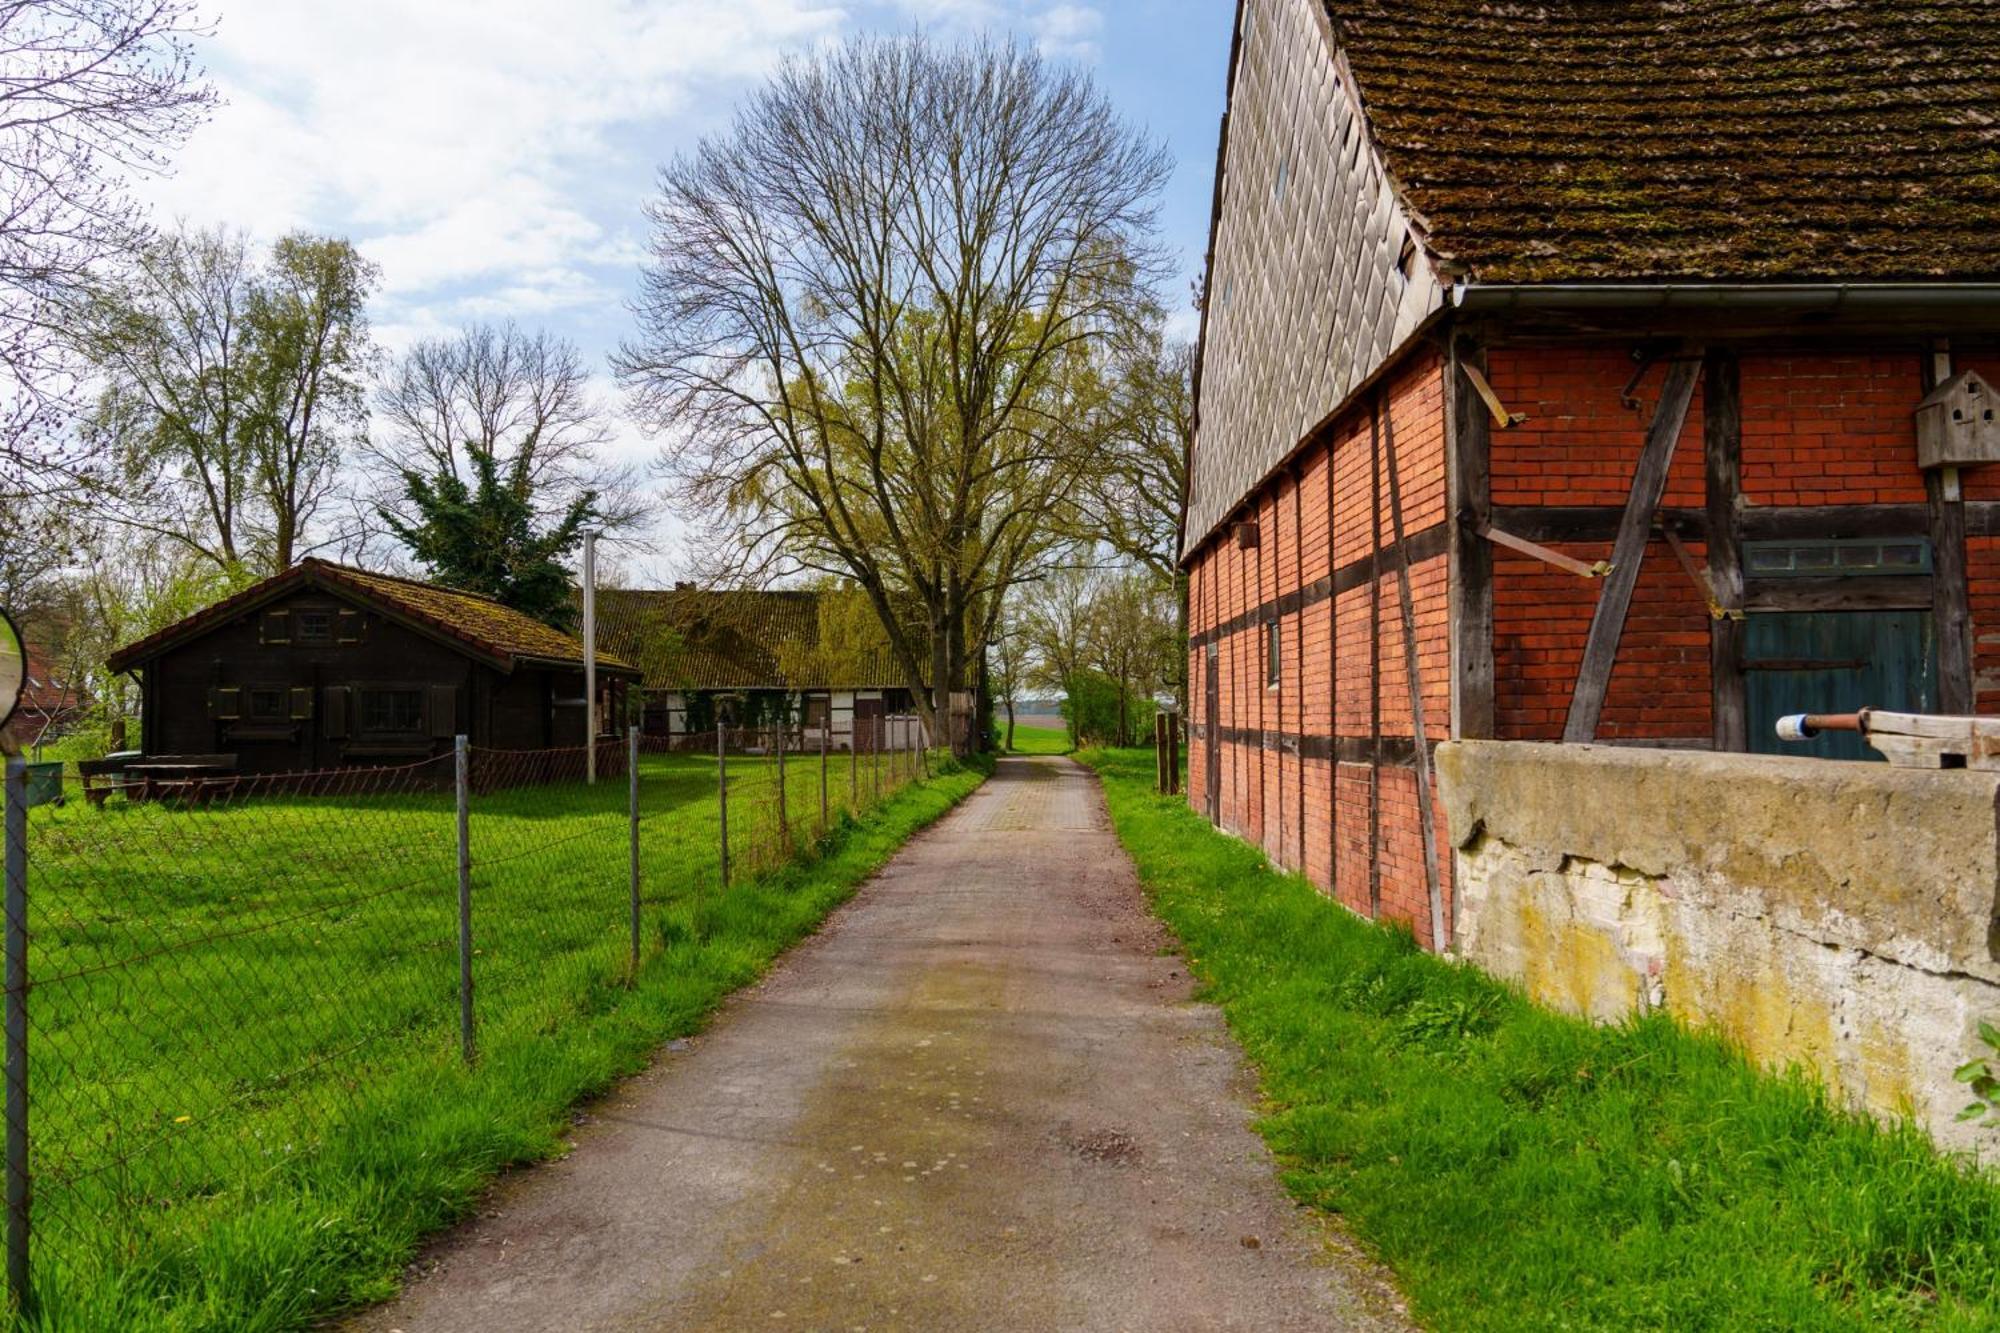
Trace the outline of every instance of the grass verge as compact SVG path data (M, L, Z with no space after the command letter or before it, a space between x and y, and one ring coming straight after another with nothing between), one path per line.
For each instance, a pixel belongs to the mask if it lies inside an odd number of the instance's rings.
M1013 742L1010 753L1023 754L1069 754L1074 747L1066 728L1054 728L1017 725L1013 733Z
M540 822L531 844L560 851L493 865L489 918L513 903L512 934L480 936L519 956L481 994L479 1063L466 1069L450 1040L450 982L412 980L408 1028L384 1034L364 1063L334 1064L309 1076L342 1081L346 1093L311 1103L339 1110L324 1120L297 1114L299 1088L279 1079L270 1106L238 1107L170 1171L96 1173L53 1201L71 1205L37 1236L37 1327L50 1330L272 1330L304 1327L327 1314L387 1297L422 1238L465 1215L497 1171L560 1152L573 1106L641 1067L662 1041L697 1031L720 1003L813 929L916 831L937 819L981 782L983 771L954 767L896 792L858 816L841 814L805 860L715 890L713 772L678 756L646 765L649 815L643 849L649 866L644 965L628 987L612 910L577 914L574 892L601 879L600 856L623 869L622 781L586 790L502 793L475 824L474 846L505 847L506 830ZM182 860L178 889L196 897L242 893L238 865L299 868L298 842L321 820L368 821L376 860L407 862L393 829L420 824L428 847L436 798L389 802L273 803L223 814L261 832L204 841L221 863ZM187 1061L294 1062L298 1051L266 1051L281 1038L277 1027L233 1048L244 1023L268 1009L246 988L235 993L230 1023L170 1048L166 1031L146 1034L156 1053L106 1085L117 1092L143 1076L169 1078ZM400 917L369 930L366 941L340 946L343 971L373 978L437 953ZM171 816L155 807L45 812L81 830L123 817L142 833ZM334 1022L379 1019L356 1011L353 997L327 995L308 1008ZM791 775L795 812L817 807L817 775ZM250 1135L271 1146L263 1169L247 1169L239 1141ZM258 976L282 976L301 959L270 957L263 941ZM277 891L309 893L311 883L267 873ZM104 1136L132 1131L123 1118L99 1118ZM109 1000L93 993L73 1007L79 1016ZM128 987L113 1016L141 1008ZM318 927L302 946L335 947ZM539 919L526 912L535 901L557 908ZM193 1137L206 1129L199 1115L181 1129ZM206 1181L187 1172L190 1161L211 1172ZM245 977L205 966L202 976ZM358 944L387 953L365 961ZM221 958L247 969L250 954Z
M1602 1027L1545 1011L1480 971L1421 952L1406 932L1370 924L1332 905L1301 877L1274 872L1260 852L1211 828L1181 800L1153 794L1151 752L1093 750L1078 757L1101 774L1114 823L1159 914L1181 938L1191 968L1260 1072L1267 1107L1259 1125L1299 1201L1338 1215L1395 1270L1420 1319L1439 1330L2000 1328L2000 1183L1940 1158L1922 1133L1840 1112L1808 1078L1763 1075L1724 1044L1658 1016Z

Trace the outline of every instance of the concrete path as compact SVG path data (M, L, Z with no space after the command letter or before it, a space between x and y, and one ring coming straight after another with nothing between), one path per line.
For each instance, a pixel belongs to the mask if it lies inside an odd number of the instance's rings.
M511 1176L482 1215L433 1249L401 1300L356 1320L360 1330L963 1329L1388 1329L1408 1326L1384 1277L1314 1218L1289 1204L1249 1123L1254 1087L1215 1010L1189 1002L1190 986L1111 832L1094 778L1068 759L1011 759L959 809L910 844L818 935L731 1004L706 1035L621 1087L593 1111L566 1160Z

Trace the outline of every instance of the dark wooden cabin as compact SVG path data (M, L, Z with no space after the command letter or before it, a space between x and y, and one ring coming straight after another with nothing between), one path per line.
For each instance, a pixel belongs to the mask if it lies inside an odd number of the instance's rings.
M475 747L514 751L582 747L587 732L582 642L487 597L310 559L114 653L109 668L133 674L142 687L142 735L146 754L233 754L240 773L279 773L418 761L449 752L456 734L466 734ZM620 659L599 655L600 732L624 715L626 689L641 673Z

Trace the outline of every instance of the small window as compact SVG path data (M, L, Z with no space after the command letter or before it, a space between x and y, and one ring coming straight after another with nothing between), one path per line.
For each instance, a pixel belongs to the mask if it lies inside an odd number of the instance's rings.
M423 725L423 690L399 688L395 689L365 689L360 692L360 726L363 731L378 734L407 734L421 732Z
M1267 623L1267 688L1277 689L1280 685L1282 668L1282 634L1280 622L1274 620Z
M294 617L294 641L299 644L321 646L334 643L334 613L329 610L299 610Z
M288 718L288 691L282 688L266 687L251 687L244 692L244 716L251 721L282 721Z

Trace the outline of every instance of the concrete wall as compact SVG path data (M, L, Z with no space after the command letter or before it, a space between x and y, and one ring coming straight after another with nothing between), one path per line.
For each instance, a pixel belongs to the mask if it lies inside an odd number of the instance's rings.
M1439 781L1455 850L1459 903L1456 937L1461 953L1552 1006L1604 1020L1661 1007L1694 1026L1713 1025L1766 1065L1810 1065L1851 1103L1889 1114L1908 1108L1944 1142L1968 1147L1979 1133L1951 1120L1967 1099L1950 1071L1979 1052L1975 1024L2000 1015L2000 775L1768 757L1469 740L1438 748Z

